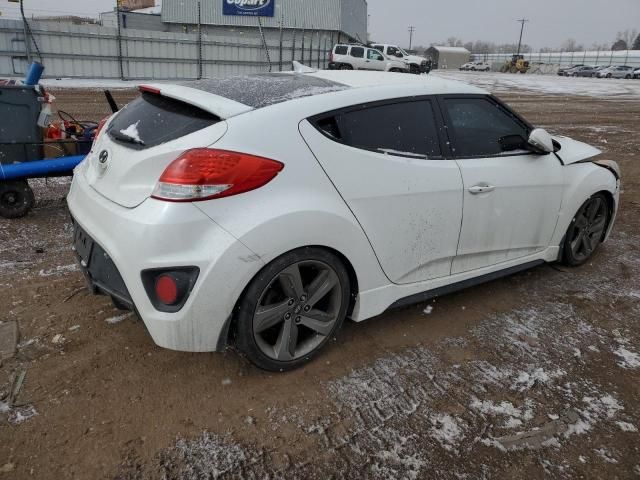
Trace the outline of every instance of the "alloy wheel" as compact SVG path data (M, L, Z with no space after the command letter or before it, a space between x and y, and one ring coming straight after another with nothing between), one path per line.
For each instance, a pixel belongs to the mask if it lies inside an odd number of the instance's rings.
M276 275L262 292L253 316L253 333L257 346L263 354L274 360L287 362L299 359L313 351L331 334L339 318L342 301L342 287L338 276L331 266L323 262L315 260L306 260L292 264Z
M584 204L576 216L569 236L569 245L573 256L577 261L581 262L587 259L593 252L602 240L607 223L608 211L608 207L605 200L600 196L595 196Z

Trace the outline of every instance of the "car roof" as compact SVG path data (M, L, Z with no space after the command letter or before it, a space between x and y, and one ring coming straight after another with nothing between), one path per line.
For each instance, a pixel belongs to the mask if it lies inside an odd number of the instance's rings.
M314 101L317 96L347 94L340 101L351 97L365 98L373 100L439 94L488 94L484 90L464 83L432 76L369 71L327 70L314 71L309 68L309 72L293 72L265 73L216 79L183 82L172 85L156 85L165 95L184 101L195 102L204 109L212 95L217 97L216 109L225 104L226 108L223 112L214 112L222 118L229 118L238 114L278 104L289 103L294 100L303 100Z
M485 90L458 81L445 79L430 75L411 75L403 73L396 73L365 71L337 70L321 70L316 72L304 74L309 76L345 85L351 88L369 88L403 86L420 88L424 95L449 93L450 94L488 94Z

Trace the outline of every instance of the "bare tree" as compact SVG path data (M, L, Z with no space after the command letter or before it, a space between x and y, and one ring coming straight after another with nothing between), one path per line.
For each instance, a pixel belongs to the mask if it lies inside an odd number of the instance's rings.
M569 38L562 43L561 48L562 50L567 51L579 51L584 50L584 46L580 44L577 43L575 39L571 38Z
M617 32L616 41L621 40L623 40L627 46L632 45L638 34L639 33L637 29L633 29L633 30L628 29L626 30Z

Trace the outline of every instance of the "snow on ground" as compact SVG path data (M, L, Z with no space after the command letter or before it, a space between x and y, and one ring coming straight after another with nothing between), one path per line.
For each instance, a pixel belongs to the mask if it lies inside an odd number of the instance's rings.
M640 80L584 78L561 77L557 75L515 74L492 72L468 72L441 70L436 70L429 74L442 78L461 81L488 90L493 93L521 91L526 91L547 94L573 95L603 98L640 98Z

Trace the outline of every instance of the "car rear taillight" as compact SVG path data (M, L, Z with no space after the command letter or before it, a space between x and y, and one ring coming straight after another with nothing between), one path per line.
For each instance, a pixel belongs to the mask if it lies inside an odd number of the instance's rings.
M166 168L159 180L152 195L153 198L166 201L181 202L201 201L230 196L250 191L262 187L273 179L284 168L283 164L277 161L242 153L215 149L199 148L186 151Z

